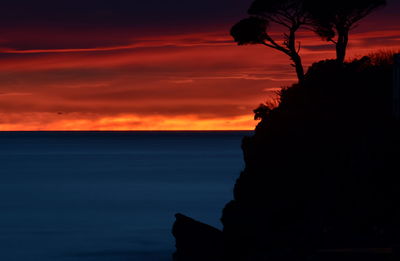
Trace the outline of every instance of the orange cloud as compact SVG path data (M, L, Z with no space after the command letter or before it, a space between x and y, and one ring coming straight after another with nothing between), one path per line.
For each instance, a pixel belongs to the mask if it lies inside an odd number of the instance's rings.
M183 117L176 116L172 117L159 116L115 115L106 117L95 115L90 115L74 114L70 115L64 120L62 116L46 113L32 113L28 114L20 114L11 116L9 115L0 115L9 120L3 120L0 125L0 131L58 131L62 130L73 131L89 130L93 131L102 130L110 130L114 131L131 130L151 131L162 130L248 130L253 128L254 122L251 116L247 115L225 118L212 118L210 119L200 118L195 115L190 115Z

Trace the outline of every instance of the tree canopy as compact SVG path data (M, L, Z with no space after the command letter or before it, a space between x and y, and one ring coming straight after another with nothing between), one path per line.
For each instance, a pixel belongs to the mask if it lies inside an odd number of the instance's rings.
M307 13L303 7L303 0L255 0L248 11L250 17L241 21L232 27L231 34L236 42L240 45L251 44L262 44L266 46L282 52L289 56L293 62L299 81L302 81L304 77L304 71L300 55L300 43L297 43L296 38L296 32L303 26L308 23ZM282 40L273 39L268 31L269 27L272 23L280 26L282 33Z
M304 8L308 11L308 16L312 21L312 25L316 33L324 40L332 42L336 45L337 59L340 63L343 63L345 59L347 46L349 41L349 32L357 26L360 21L378 8L386 4L386 0L323 0L325 1L317 0L304 0Z
M378 8L386 4L386 0L254 0L248 11L249 17L242 20L233 26L231 30L231 34L238 45L257 44L261 44L279 51L289 56L293 62L292 66L295 67L299 82L303 81L304 77L304 70L300 54L301 44L296 35L299 29L311 29L324 40L334 43L336 47L337 60L340 64L344 62L349 41L349 32L356 27L360 21ZM274 25L278 25L274 29L274 33L281 32L282 38L272 36L270 27Z
M231 30L231 34L234 39L239 45L256 44L265 44L265 41L269 38L266 32L268 24L268 21L262 18L256 17L251 17L242 20L233 26Z

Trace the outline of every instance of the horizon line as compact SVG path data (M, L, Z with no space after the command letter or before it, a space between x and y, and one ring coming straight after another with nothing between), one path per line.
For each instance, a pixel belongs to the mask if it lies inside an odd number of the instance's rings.
M11 132L243 132L254 131L254 129L248 130L232 130L228 129L226 130L0 130L0 133Z

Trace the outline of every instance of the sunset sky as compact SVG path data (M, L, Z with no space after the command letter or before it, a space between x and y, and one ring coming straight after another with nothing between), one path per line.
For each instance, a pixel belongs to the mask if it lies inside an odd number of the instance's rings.
M208 0L198 1L176 0L149 0L143 1L129 0L86 0L30 1L2 1L0 15L0 130L252 130L256 123L253 119L252 110L259 104L272 98L279 88L294 82L296 77L285 55L263 46L237 46L229 35L230 26L245 16L252 0ZM400 1L389 0L389 5L364 20L351 36L349 57L354 58L379 49L400 49ZM301 32L302 47L301 54L306 66L321 59L334 57L334 47L320 39L311 32Z

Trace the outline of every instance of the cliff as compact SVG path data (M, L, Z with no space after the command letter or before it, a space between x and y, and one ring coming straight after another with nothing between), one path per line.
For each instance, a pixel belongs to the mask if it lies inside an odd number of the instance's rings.
M255 110L256 118L261 119L253 136L244 138L242 146L246 166L234 186L234 199L225 206L221 220L223 224L223 260L235 261L268 260L353 260L360 258L367 260L392 260L398 247L400 198L399 183L396 178L399 173L400 143L400 129L392 114L392 65L388 63L376 63L367 57L340 66L334 61L324 61L314 64L307 73L304 82L281 90L279 107L273 108L263 105ZM178 247L178 253L183 249Z

